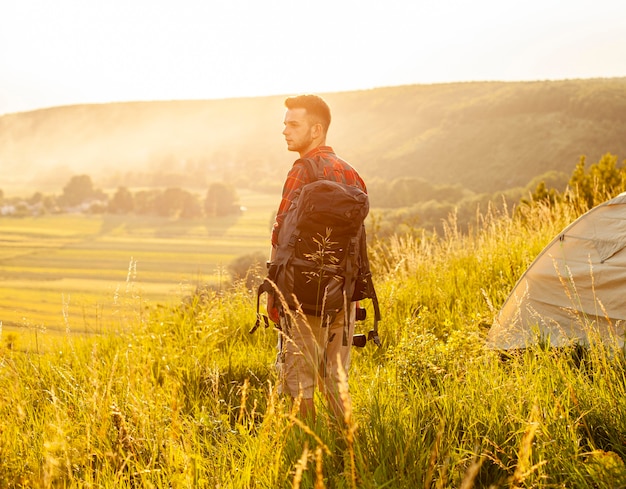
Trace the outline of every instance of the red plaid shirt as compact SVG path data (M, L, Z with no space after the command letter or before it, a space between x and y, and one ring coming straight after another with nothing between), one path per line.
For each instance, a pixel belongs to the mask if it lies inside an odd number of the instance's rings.
M334 181L344 182L349 185L356 186L367 192L367 190L364 182L354 168L336 155L331 147L327 146L319 146L302 157L314 160L324 168L324 175L326 179ZM278 246L278 235L288 209L290 208L295 191L299 189L311 180L306 167L296 161L289 172L284 185L282 195L282 199L277 212L276 221L273 226L271 241L273 246Z

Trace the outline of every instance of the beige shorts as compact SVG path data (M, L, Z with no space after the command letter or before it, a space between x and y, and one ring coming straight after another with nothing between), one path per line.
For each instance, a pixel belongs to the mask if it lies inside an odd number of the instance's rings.
M343 345L344 333L344 314L342 310L331 324L323 325L320 317L293 314L281 318L281 331L279 335L277 366L279 377L279 392L295 398L301 394L304 399L313 399L316 384L323 393L336 393L339 380L338 365L342 365L347 376L350 363L350 354L355 321L355 304L352 304L348 326L345 331L347 345Z

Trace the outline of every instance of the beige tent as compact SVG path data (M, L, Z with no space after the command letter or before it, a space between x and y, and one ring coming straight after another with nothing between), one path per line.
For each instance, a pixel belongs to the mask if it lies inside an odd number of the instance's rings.
M553 346L563 346L573 343L588 344L596 340L622 348L624 343L626 311L626 192L590 210L567 227L543 250L521 277L505 302L488 334L487 347L504 350L523 348L535 343L539 340L548 342Z

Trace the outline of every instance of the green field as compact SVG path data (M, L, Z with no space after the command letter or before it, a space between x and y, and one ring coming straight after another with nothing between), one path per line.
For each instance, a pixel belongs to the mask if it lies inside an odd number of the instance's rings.
M554 349L541 340L523 351L500 352L485 348L484 338L505 298L525 269L554 236L586 210L587 202L565 199L561 201L534 201L511 211L493 206L471 233L460 232L452 215L444 235L410 234L372 240L368 252L381 308L380 344L352 349L350 377L339 382L344 418L337 419L321 395L315 397L316 419L297 417L299 398L293 401L278 394L279 373L275 367L277 330L265 327L249 335L254 320L255 294L240 282L221 293L195 294L189 302L146 308L142 306L160 293L165 300L180 300L180 292L200 274L215 278L211 267L220 267L219 256L235 255L234 248L266 244L268 223L263 211L247 213L230 223L177 223L57 217L33 221L5 221L3 264L26 308L48 299L62 312L50 313L60 325L53 343L47 335L44 348L25 352L20 331L3 332L0 347L0 488L176 489L181 488L265 489L325 488L350 489L479 489L609 489L626 488L626 357L623 350L599 342ZM89 319L86 312L94 307L76 305L78 293L92 294L102 320ZM27 287L38 280L50 278L49 296ZM63 328L71 330L102 327L102 334L66 334ZM595 332L594 321L581 316L581 328ZM364 333L372 327L372 313L356 329ZM130 251L138 267L126 280ZM191 269L176 270L174 254Z
M277 201L276 196L240 192L240 201L245 210L241 215L215 219L175 220L153 217L98 215L53 215L41 217L0 219L0 319L3 330L20 333L20 346L27 347L39 333L79 332L92 333L123 326L129 314L137 314L150 304L178 301L199 286L208 283L219 286L229 282L227 266L240 256L268 250L270 220Z

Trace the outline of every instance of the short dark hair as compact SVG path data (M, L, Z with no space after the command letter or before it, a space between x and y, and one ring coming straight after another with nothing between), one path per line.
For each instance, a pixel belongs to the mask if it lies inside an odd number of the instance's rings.
M307 112L307 114L313 117L317 122L321 123L325 133L327 132L331 121L331 115L329 106L322 98L316 95L307 94L288 97L285 101L285 105L287 109L304 108Z

